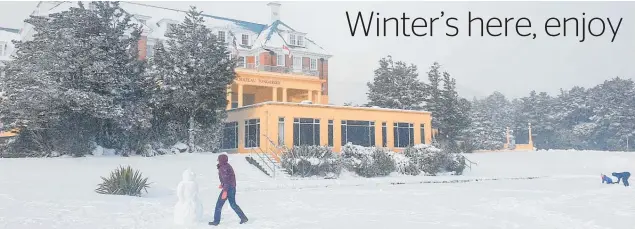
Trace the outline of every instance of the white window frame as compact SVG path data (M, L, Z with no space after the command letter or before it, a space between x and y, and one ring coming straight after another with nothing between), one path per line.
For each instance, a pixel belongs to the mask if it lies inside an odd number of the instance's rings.
M239 56L237 61L240 61L241 57L243 61L242 67L245 68L247 67L247 61L246 63L247 57L245 56Z
M310 58L309 64L310 66L310 70L317 70L317 64L318 66L317 59L315 58ZM315 64L315 65L313 64L314 62Z
M294 66L292 66L294 70L302 70L303 66L302 65L303 57L301 56L293 56L292 61L293 61L292 64ZM296 65L296 59L299 59L299 64Z
M296 45L296 40L297 42L296 38L296 35L294 34L289 34L289 43L292 45Z
M255 65L257 68L260 64L260 62L259 55L260 57L259 53L256 53L256 55L254 55L255 60L254 63L255 61Z
M250 35L248 34L242 34L241 37L241 44L246 46L250 45ZM246 39L245 41L245 37L246 35ZM245 42L246 40L246 44Z
M286 58L285 54L277 54L276 59L277 57L276 61L277 66L286 66ZM280 61L280 57L282 57L282 61Z
M220 30L216 32L217 39L218 39L223 43L227 43L227 31L221 30ZM220 34L221 32L223 33L223 37L221 38Z
M298 35L296 39L297 39L296 44L297 42L297 46L305 47L304 46L304 36L300 35Z

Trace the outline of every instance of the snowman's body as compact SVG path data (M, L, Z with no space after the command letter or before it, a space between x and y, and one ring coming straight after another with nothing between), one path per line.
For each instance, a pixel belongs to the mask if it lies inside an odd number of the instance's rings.
M198 185L195 180L195 174L189 169L183 172L183 180L178 184L177 191L178 201L175 206L174 215L174 221L176 224L185 225L194 224L199 222L202 220L203 210L202 204L199 200L198 195Z

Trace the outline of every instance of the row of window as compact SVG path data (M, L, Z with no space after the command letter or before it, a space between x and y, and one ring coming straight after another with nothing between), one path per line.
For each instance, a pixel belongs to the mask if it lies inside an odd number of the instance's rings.
M317 70L317 59L315 58L310 58L309 65L310 66L304 66L302 61L303 57L299 56L293 56L292 68L298 70L302 70L307 68L311 70ZM277 66L286 66L286 59L284 54L277 54L276 57L276 62ZM241 55L238 59L237 64L238 66L247 67L246 57ZM256 56L255 61L255 66L260 66L260 60ZM233 54L229 54L231 59Z
M229 37L227 31L220 30L222 31L217 31L216 34L218 40L223 43L227 43ZM241 34L239 42L240 45L244 45L246 46L250 45L250 35L248 34ZM167 23L166 35L175 28L176 24L171 23Z
M341 145L345 145L349 142L353 144L368 147L375 146L375 122L370 121L348 120L343 120L341 123ZM320 119L306 118L293 118L293 146L308 145L320 145ZM408 147L414 145L414 124L410 123L393 123L393 147L402 148ZM258 147L260 143L260 119L245 120L245 133L244 140L246 148L251 148ZM238 122L225 123L221 147L223 149L234 149L238 148ZM281 117L278 121L278 145L285 145L285 118ZM334 132L334 124L333 120L328 120L328 129L327 142L328 146L334 146L333 134ZM383 121L381 135L382 143L382 147L388 147L387 140L387 124ZM420 134L420 142L425 143L425 127L422 123L419 128Z

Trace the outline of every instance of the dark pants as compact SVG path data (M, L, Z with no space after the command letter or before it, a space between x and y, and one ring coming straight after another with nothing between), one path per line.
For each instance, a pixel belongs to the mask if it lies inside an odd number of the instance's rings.
M622 178L623 180L624 187L625 186L629 186L629 184L628 180L630 176L630 174L625 174L627 175Z
M236 193L236 189L234 188L229 188L227 191L227 199L225 199L229 201L231 207L236 213L240 218L241 220L246 218L245 214L243 212L239 206L236 203L235 197ZM220 222L221 214L222 209L225 202L226 201L222 199L222 190L221 193L218 198L216 205L214 217L214 222Z

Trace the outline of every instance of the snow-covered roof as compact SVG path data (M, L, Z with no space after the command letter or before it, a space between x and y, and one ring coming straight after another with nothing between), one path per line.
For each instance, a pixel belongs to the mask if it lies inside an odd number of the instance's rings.
M228 110L228 112L257 107L268 105L281 105L294 106L309 107L332 108L337 109L360 110L378 111L393 112L415 113L424 114L431 114L431 112L427 111L408 110L398 109L385 108L371 107L364 107L342 106L337 105L315 104L302 103L288 102L268 101L266 102L258 103Z
M203 12L206 23L213 31L227 31L237 35L235 39L240 41L240 34L249 34L252 41L249 47L237 45L239 50L248 50L260 48L272 50L281 51L283 46L287 46L291 53L298 52L315 54L327 57L331 57L325 50L310 39L306 38L304 47L289 45L285 40L283 34L288 31L298 32L280 20L276 20L270 25L234 19L207 14ZM148 39L164 40L168 23L179 23L183 21L186 15L187 10L174 9L146 4L141 2L120 2L120 6L127 12L133 15L133 21L143 25L144 35L147 35ZM52 7L45 13L40 11L40 15L59 12L69 8L77 6L77 2L65 2L46 3ZM231 41L235 37L227 37ZM87 1L84 6L89 6Z
M282 49L283 46L287 46L290 50L291 53L296 52L314 53L323 55L330 56L330 55L325 49L318 45L313 41L305 37L305 43L304 47L294 46L288 43L284 38L284 33L289 32L299 32L279 20L275 20L271 25L266 27L259 35L253 44L259 45L263 47L274 48Z

